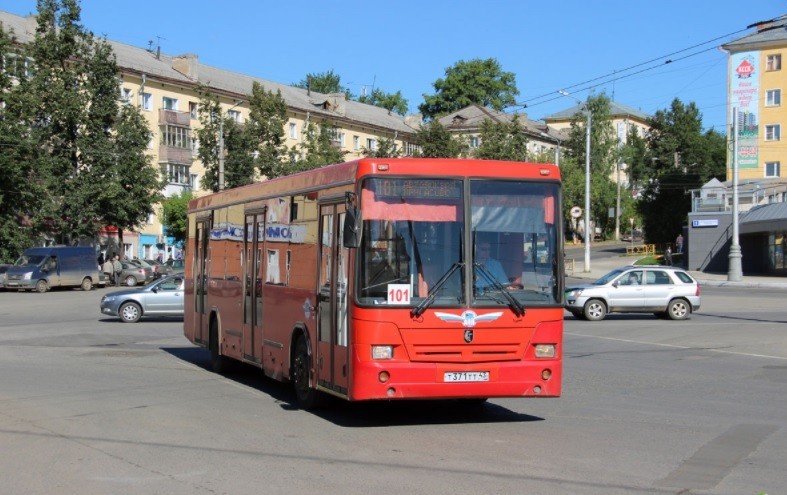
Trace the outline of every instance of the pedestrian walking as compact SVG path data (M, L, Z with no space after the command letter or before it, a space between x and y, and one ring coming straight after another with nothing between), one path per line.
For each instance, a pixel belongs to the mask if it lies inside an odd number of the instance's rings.
M114 258L112 262L114 275L115 279L115 285L120 287L121 281L121 273L123 268L118 254L115 254Z
M108 256L102 265L102 271L107 277L109 285L114 285L114 270L112 258Z
M672 258L672 252L670 247L667 247L664 254L664 264L668 266L672 266L673 263Z
M675 241L675 243L676 253L681 254L683 250L683 246L684 240L683 235L679 233Z

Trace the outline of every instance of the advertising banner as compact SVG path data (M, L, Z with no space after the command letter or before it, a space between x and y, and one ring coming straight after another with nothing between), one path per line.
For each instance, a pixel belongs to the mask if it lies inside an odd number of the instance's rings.
M737 110L735 115L731 117L737 121L738 131L738 168L758 168L759 103L759 52L753 51L732 54L730 67L731 95L731 107Z

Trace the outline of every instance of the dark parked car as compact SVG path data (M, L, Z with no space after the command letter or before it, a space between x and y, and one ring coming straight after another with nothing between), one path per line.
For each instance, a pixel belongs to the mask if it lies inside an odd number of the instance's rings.
M169 266L175 271L173 272L183 272L184 270L184 263L182 259L170 259L165 263Z
M141 283L144 284L153 280L154 278L153 272L151 268L146 269L139 265L125 260L121 261L123 269L120 276L121 283L130 287L133 287Z
M184 278L180 275L173 276L163 277L143 287L123 289L111 292L103 296L100 302L100 310L102 314L119 317L123 322L130 323L138 322L142 316L164 316L183 317L184 305Z
M156 260L148 259L143 260L154 268L154 270L157 274L156 278L169 275L175 272L172 267L160 261Z

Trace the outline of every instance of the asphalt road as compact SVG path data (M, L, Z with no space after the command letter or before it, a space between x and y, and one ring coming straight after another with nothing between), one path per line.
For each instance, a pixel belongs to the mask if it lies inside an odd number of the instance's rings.
M454 402L348 404L337 401L315 414L296 409L290 389L246 368L225 377L208 372L208 355L182 338L181 321L162 319L127 325L98 314L98 300L106 290L53 292L45 294L0 292L0 493L161 494L311 493L504 494L780 494L787 488L787 313L784 303L785 290L704 288L702 309L685 322L662 321L650 315L611 315L603 323L566 319L564 353L564 395L557 399L496 399L474 411Z

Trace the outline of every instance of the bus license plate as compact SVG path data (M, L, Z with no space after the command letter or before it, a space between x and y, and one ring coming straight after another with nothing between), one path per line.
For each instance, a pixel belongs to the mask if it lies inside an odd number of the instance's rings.
M481 371L477 372L444 372L444 382L485 382L489 381L489 371Z

